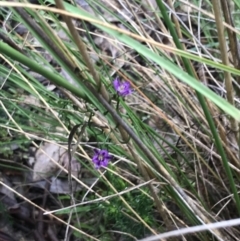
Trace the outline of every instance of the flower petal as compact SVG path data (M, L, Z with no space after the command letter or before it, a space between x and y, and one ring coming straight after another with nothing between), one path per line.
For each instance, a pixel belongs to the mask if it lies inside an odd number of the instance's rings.
M102 150L100 151L100 155L101 155L105 158L107 155L108 157L108 151L106 150Z
M100 152L101 151L95 148L94 151L95 155L99 155Z
M92 158L92 162L93 162L96 169L98 169L102 167L107 167L108 164L112 157L107 150L104 149L102 150L95 149L94 151L95 153Z
M118 77L113 81L113 85L116 91L118 89L120 85L120 81Z
M93 166L97 169L100 169L101 166L97 164L96 164Z
M113 85L116 92L121 96L126 96L132 93L131 85L129 81L120 81L118 77L113 81Z
M104 160L101 164L102 167L107 167L108 163L108 160Z

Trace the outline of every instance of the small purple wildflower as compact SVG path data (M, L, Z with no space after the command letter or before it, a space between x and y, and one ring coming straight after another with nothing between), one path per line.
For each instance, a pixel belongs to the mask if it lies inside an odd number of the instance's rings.
M120 81L119 78L116 78L113 82L113 84L114 88L119 95L124 97L125 96L126 96L132 93L132 91L131 86L129 81Z
M92 159L92 160L94 164L96 169L98 169L102 167L107 167L108 164L111 158L112 158L107 150L99 150L95 149L94 151L95 153Z

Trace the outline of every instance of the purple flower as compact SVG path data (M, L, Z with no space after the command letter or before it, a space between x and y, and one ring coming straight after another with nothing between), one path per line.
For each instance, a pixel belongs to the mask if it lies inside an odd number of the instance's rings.
M113 82L113 84L114 88L119 95L124 97L125 96L126 96L132 93L132 88L131 90L130 82L128 81L120 81L119 78L116 78Z
M102 167L107 167L108 163L112 157L110 156L108 151L106 150L99 150L95 149L94 151L95 153L92 159L92 160L94 164L96 169L98 169Z

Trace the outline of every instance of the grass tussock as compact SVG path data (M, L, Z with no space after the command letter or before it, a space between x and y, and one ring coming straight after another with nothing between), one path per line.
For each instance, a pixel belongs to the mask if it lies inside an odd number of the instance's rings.
M40 0L36 1L0 1L0 113L0 133L1 197L0 236L15 233L17 239L33 240L38 238L52 240L186 240L190 241L227 240L239 240L238 219L240 213L239 184L239 123L240 119L239 102L240 55L238 38L240 25L239 16L240 7L238 1L213 0L195 1L138 1L134 0L118 1L85 1Z

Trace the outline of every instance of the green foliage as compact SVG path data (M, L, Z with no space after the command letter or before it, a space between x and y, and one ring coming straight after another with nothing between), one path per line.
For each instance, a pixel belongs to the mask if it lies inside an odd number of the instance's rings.
M143 237L149 234L149 230L139 221L134 216L131 211L124 207L123 202L117 197L111 199L110 204L104 203L100 204L99 207L103 215L103 219L105 231L112 230L120 230L137 238ZM160 224L156 222L154 212L155 212L153 200L148 197L143 193L137 189L122 195L126 201L133 209L149 226L154 227ZM108 179L115 188L119 191L125 190L130 186L121 179L113 175L109 174ZM113 194L113 192L107 190L102 194L107 196ZM129 236L125 236L123 240L134 240ZM146 187L141 189L149 193L149 191Z

